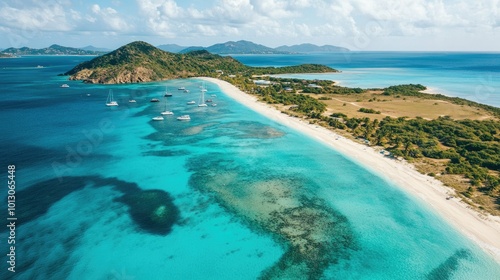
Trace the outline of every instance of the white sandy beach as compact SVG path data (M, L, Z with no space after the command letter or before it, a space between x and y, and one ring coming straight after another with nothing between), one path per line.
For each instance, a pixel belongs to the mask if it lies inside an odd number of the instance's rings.
M435 178L424 175L415 170L412 165L385 157L372 148L366 146L345 138L325 128L316 125L310 124L303 120L286 115L269 105L257 101L257 98L243 92L229 83L218 79L210 78L200 78L218 85L227 95L258 113L289 127L306 134L317 140L322 142L378 174L386 180L393 183L410 194L416 197L431 207L453 226L477 244L500 264L500 218L480 213L472 209L466 204L455 198L448 200L445 198L455 191L445 186Z

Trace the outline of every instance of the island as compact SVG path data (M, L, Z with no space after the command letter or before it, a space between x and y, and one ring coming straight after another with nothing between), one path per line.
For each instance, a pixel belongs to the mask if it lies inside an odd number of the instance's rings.
M205 50L214 54L228 54L232 55L239 54L256 54L260 55L277 54L296 54L319 53L317 52L326 53L330 53L349 52L349 49L342 47L330 45L326 45L320 46L308 43L298 45L286 46L281 46L273 48L245 40L241 40L237 41L227 41L229 42L215 44L207 47L197 46L180 46L176 44L165 44L157 46L159 48L166 51L177 53L186 53L197 50Z
M192 51L185 54L169 53L142 41L136 41L121 47L116 50L78 65L63 75L70 75L70 80L81 80L87 83L116 84L158 81L172 79L205 76L216 76L231 73L245 76L256 74L308 73L338 72L336 70L323 65L311 64L280 68L272 67L249 67L229 56L222 56L211 53L205 50Z
M102 54L106 52L91 50L87 50L62 46L55 44L45 48L39 49L30 48L26 47L16 48L8 48L0 52L7 55L15 56L28 55L90 55L94 56Z

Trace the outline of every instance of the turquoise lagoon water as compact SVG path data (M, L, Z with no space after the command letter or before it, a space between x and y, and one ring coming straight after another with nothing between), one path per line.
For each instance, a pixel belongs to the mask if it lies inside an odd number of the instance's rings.
M342 53L293 55L235 55L234 57L246 64L254 66L283 66L296 65L302 63L313 63L324 64L341 71L341 73L327 74L303 74L281 75L287 77L295 77L311 79L324 79L336 81L342 86L368 88L381 88L399 84L419 83L425 85L433 92L451 96L455 96L499 107L500 103L500 53L471 53L449 52L346 52Z
M185 102L198 99L201 81L194 79L131 85L87 85L56 76L89 57L23 57L0 60L2 140L1 160L5 170L1 180L6 180L7 164L16 164L16 202L18 221L16 232L16 274L8 272L6 262L8 232L0 232L2 259L1 279L255 279L261 277L269 279L449 279L499 279L499 265L420 202L400 191L397 187L340 154L298 132L263 117L229 98L215 85L207 84L209 94L219 106L206 108L190 107ZM179 210L180 218L170 232L160 234L146 230L132 218L129 207L121 198L129 193L154 189L168 192ZM277 215L277 225L259 219L267 198L275 198L273 191L278 189L291 194L278 198L283 205L296 205ZM162 98L166 85L173 94L167 104L176 115L191 114L191 122L181 122L170 116L161 122L150 121L165 107L164 103L149 103L150 98ZM313 254L299 253L291 249L294 230L308 237L302 240L323 249ZM117 109L103 106L110 88L120 105ZM307 227L309 220L325 221L325 226ZM180 85L190 89L190 94L176 90ZM137 100L137 104L127 103L129 97ZM68 83L70 88L60 88L61 83ZM6 188L1 199L6 200Z

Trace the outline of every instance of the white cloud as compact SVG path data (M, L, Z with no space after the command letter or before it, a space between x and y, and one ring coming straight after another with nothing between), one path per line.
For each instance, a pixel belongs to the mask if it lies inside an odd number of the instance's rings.
M184 10L178 6L176 2L171 0L167 1L165 1L159 8L160 13L166 17L171 19L182 18L184 15Z
M0 18L2 19L0 25L16 30L27 30L50 31L66 31L71 30L72 26L66 15L66 8L64 5L54 1L45 3L41 3L37 1L25 3L26 6L22 5L16 1L6 1L0 9Z
M298 10L293 9L291 5L287 1L283 0L255 0L255 6L259 14L264 15L270 18L277 19L290 18L296 16L300 14Z
M450 34L465 38L467 34L482 34L489 37L500 29L500 0L205 0L110 0L106 4L82 1L52 0L44 3L38 0L17 1L13 0L4 0L0 6L0 35L26 32L45 34L49 32L66 32L74 34L111 34L125 38L131 35L156 36L166 38L182 38L197 44L225 40L249 39L257 42L278 45L284 41L339 42L362 49L385 38L427 38Z
M120 14L114 9L110 7L102 8L97 4L93 4L91 8L93 15L88 17L89 21L95 25L94 28L97 27L105 32L126 32L131 30L132 28ZM82 25L81 28L86 29Z
M475 28L493 27L498 18L499 12L499 0L458 0L454 1L446 0L390 0L386 1L366 0L354 0L348 1L335 0L331 1L322 1L322 11L321 15L328 21L342 24L343 21L354 21L354 30L362 30L367 22L373 21L377 21L380 25L385 27L388 35L399 33L402 35L413 35L419 32L434 32L438 30L449 28L460 28L464 27Z
M94 14L98 14L100 11L100 6L97 4L93 4L95 5L92 5L91 9Z

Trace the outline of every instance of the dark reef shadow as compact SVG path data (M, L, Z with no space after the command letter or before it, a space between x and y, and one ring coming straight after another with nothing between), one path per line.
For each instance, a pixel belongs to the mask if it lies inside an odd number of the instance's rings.
M173 200L169 194L162 190L158 190L152 191L148 190L144 191L136 184L113 178L104 178L100 176L66 176L68 177L55 178L40 182L21 190L16 193L16 210L17 224L21 226L47 213L50 207L68 195L83 188L88 187L96 188L109 186L123 194L116 201L129 205L129 212L139 229L155 234L168 234L173 224L177 223L179 216L179 211L173 203ZM4 204L2 211L7 214L7 206ZM3 232L8 229L4 226L1 231ZM140 216L143 215L150 218L144 218Z

